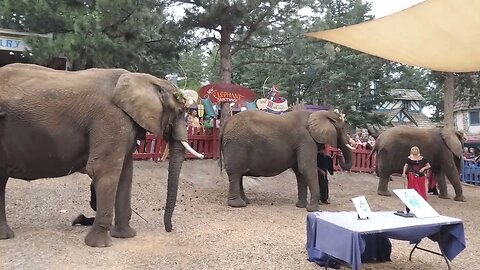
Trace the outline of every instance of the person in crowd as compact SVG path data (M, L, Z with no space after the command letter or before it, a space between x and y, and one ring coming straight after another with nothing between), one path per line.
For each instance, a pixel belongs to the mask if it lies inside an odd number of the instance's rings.
M192 110L190 117L190 126L197 128L200 128L201 127L200 120L197 115L197 111L196 110Z
M362 129L360 134L359 137L359 141L363 143L365 145L367 143L369 138L369 134L367 129Z
M329 198L329 194L328 179L327 174L329 173L333 176L333 160L331 156L325 154L325 145L321 143L318 147L317 162L317 166L318 176L320 191L320 202L323 204L330 204Z
M430 169L430 165L426 159L421 155L420 150L417 146L413 146L410 151L410 155L408 156L407 161L404 166L402 176L406 178L406 188L417 190L415 191L427 201L426 183L426 179L425 175L426 171Z

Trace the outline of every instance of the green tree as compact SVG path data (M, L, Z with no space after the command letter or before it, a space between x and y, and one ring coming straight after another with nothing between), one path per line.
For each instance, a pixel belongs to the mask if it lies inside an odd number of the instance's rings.
M53 41L40 38L31 38L27 41L32 45L33 60L37 62L44 62L53 57L60 56L67 56L72 63L74 70L96 67L120 67L135 71L141 71L159 75L166 74L174 62L178 49L177 37L182 32L175 29L176 25L172 23L167 23L163 12L164 6L155 0L121 0L117 1L101 0L80 1L74 0L65 1L47 0L28 1L24 0L5 0L0 3L0 26L28 32L45 33L53 33Z
M180 55L178 67L179 67L175 72L181 76L179 77L185 77L185 79L179 80L178 85L182 88L196 90L200 88L202 84L205 80L205 73L202 58L203 60L203 54L202 50L198 48L187 50L181 53Z

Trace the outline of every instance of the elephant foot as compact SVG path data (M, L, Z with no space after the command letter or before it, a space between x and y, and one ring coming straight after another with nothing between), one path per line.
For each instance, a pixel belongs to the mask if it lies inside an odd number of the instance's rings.
M247 205L247 204L243 199L239 197L240 198L234 199L229 199L228 201L228 205L232 207L246 207Z
M242 199L247 205L250 204L250 200L246 197L242 197Z
M9 239L14 238L14 233L7 224L0 226L0 239Z
M377 190L377 194L379 195L386 196L391 196L391 192L387 190Z
M124 226L122 227L113 225L110 231L110 235L113 237L118 238L131 238L135 236L136 236L136 231L132 228L129 226Z
M112 245L112 240L108 233L107 229L103 229L100 231L97 229L91 229L85 238L85 242L88 246L95 247L108 247Z
M453 199L456 201L466 202L466 198L462 195L458 196L457 196Z
M296 207L301 208L306 208L307 206L307 201L299 201L296 203Z
M320 210L319 204L318 203L316 204L311 204L307 205L306 209L307 209L308 212L316 212Z
M451 198L448 194L444 194L440 193L438 196L438 198L445 199L451 199Z

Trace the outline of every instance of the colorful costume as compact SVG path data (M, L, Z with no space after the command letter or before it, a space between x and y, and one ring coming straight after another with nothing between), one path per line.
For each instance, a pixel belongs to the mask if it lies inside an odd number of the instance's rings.
M407 173L407 188L415 189L419 195L423 197L427 201L426 182L425 172L420 173L420 169L424 167L428 162L427 160L423 158L420 160L412 160L408 158L406 163L408 164Z

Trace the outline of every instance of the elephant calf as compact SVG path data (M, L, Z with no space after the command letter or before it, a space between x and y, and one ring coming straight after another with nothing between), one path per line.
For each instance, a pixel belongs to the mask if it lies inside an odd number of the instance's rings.
M147 130L169 141L170 154L167 201L164 219L166 231L172 231L171 219L176 201L179 174L184 158L184 147L192 151L187 142L186 124L184 120L185 100L181 93L169 82L147 74L129 72L122 69L92 69L72 72L55 70L41 66L26 64L11 64L0 68L0 239L14 238L14 234L7 223L5 209L5 187L9 177L26 180L60 177L77 172L85 172L90 176L95 189L97 208L95 220L91 229L85 237L85 244L95 247L111 246L111 237L126 238L135 236L136 232L129 224L131 213L131 190L133 163L132 156L136 140L145 136ZM115 212L115 220L112 228L113 208ZM198 157L203 156L195 152Z
M296 111L278 115L260 111L248 110L230 117L220 131L220 165L222 169L222 159L229 178L229 186L228 205L234 207L245 207L249 202L243 188L242 176L275 176L292 167L297 179L298 195L297 207L305 208L309 211L319 211L319 188L317 170L317 144L328 144L333 147L339 147L344 155L345 163L341 163L342 169L350 169L351 165L352 153L351 149L346 146L347 140L344 131L344 122L337 113L329 111ZM310 190L311 196L310 202L307 206L307 185Z
M438 183L440 198L449 198L445 178L445 174L454 188L456 195L454 199L457 201L465 201L462 186L460 180L463 135L459 132L448 129L432 128L428 129L406 126L396 126L381 133L377 139L372 154L376 152L376 172L379 178L377 194L381 195L390 196L388 185L391 174L396 173L401 174L404 165L410 152L411 147L418 146L422 154L429 162L433 173Z

